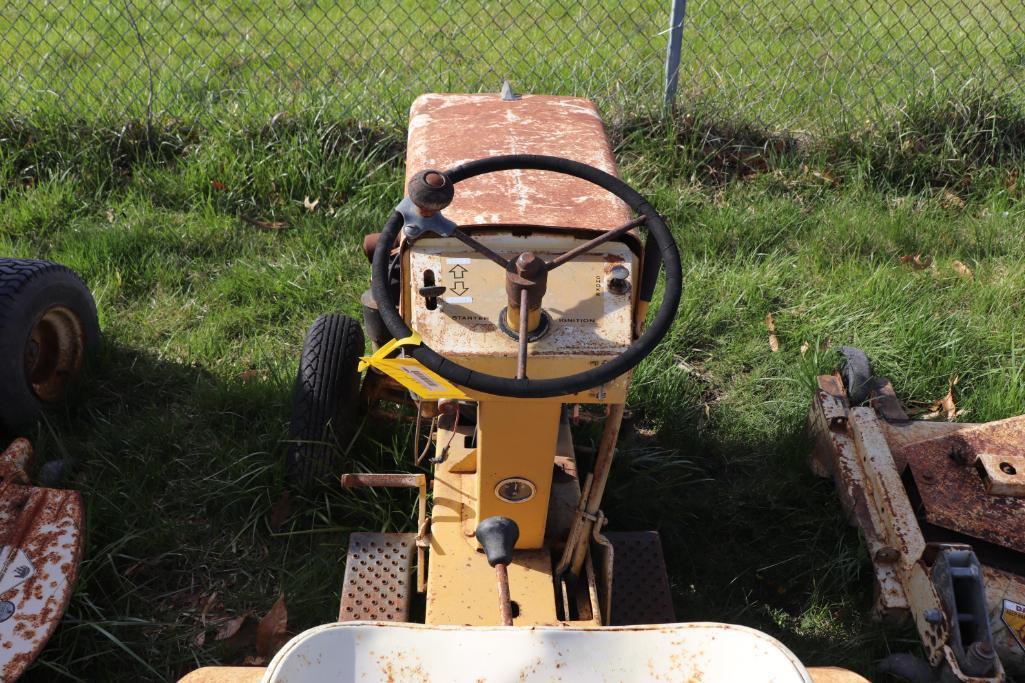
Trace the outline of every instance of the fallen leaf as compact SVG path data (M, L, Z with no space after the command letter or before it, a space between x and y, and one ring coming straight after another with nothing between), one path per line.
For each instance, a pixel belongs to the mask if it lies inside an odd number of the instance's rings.
M951 264L959 276L965 279L972 280L974 276L972 270L965 264L959 260L954 260Z
M269 514L269 523L272 531L278 531L291 514L290 495L289 490L286 488L280 497L273 505Z
M249 611L239 616L228 620L219 626L215 635L215 639L236 651L248 650L255 641L257 629L257 623L254 617Z
M106 218L108 222L113 223L115 219L114 213L111 209L107 209L105 213Z
M926 415L923 419L934 419L942 415L948 421L952 421L959 415L954 394L954 389L959 381L959 376L953 376L948 383L948 391L945 396L929 405L928 409L930 413Z
M256 637L256 650L259 657L268 658L272 657L287 639L287 623L288 617L284 594L282 591L274 604L260 622L257 628Z
M902 264L909 265L915 270L924 270L933 264L933 256L917 254L913 256L909 255L902 256L900 260Z
M835 177L826 170L820 171L812 171L811 174L814 177L821 180L830 185L835 185L836 181Z
M306 210L310 212L314 212L319 202L319 198L311 201L309 197L305 195L304 199L303 204Z
M768 330L769 336L768 338L770 350L774 353L780 351L780 345L777 337L774 319L773 315L770 312L766 317L766 326Z
M705 383L712 384L714 383L714 379L712 375L698 368L679 356L675 356L677 363L677 367L687 374L691 375Z
M940 202L941 205L946 208L955 208L960 209L965 207L965 201L956 194L949 190L944 190L944 194Z
M800 354L803 358L805 356L810 347L810 343L806 341L804 342L803 342L800 348Z
M207 623L207 615L217 598L218 592L214 591L204 602L200 615L201 624L205 627Z
M225 190L226 186L220 181L216 180L212 180L211 185L214 190L221 191Z
M247 383L252 380L257 379L261 376L261 371L257 369L248 369L240 373L240 378L243 383Z
M254 219L244 216L240 216L240 219L244 222L264 230L275 231L281 230L288 227L287 223L282 221L269 221Z
M1013 194L1017 189L1018 185L1019 173L1018 169L1013 169L1008 172L1005 184L1008 191Z

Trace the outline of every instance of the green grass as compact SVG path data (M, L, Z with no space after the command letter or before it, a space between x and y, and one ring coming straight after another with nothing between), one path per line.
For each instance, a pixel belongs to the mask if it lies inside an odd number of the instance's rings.
M542 91L601 96L604 100L658 108L667 18L663 3L644 0L622 3L511 0L501 4L445 0L380 2L364 0L343 3L312 0L268 0L209 3L176 2L127 4L83 0L67 5L18 1L0 7L0 64L11 60L17 67L0 76L0 109L65 107L94 116L109 111L143 114L151 97L153 109L176 116L217 118L254 114L265 119L286 106L292 110L311 108L334 115L357 114L364 119L403 125L411 100L423 91L498 90L506 77L519 88L532 87Z
M350 116L402 126L412 98L423 91L496 91L507 77L518 90L582 95L597 99L606 112L618 115L656 110L661 104L669 4L663 0L634 0L612 3L597 0L415 1L256 0L249 2L36 2L17 0L0 6L0 62L8 66L0 77L0 110L57 109L93 119L126 115L143 116L148 109L186 119L222 120L243 115L265 120L280 110L317 110L333 117ZM863 0L775 0L769 3L731 0L691 0L684 21L680 92L687 101L703 101L707 108L788 129L833 131L902 107L909 98L957 92L968 86L1000 91L1019 98L1025 79L1025 51L1019 7L1013 0L896 0L886 3Z
M348 531L412 529L414 501L406 494L335 492L299 505L280 531L270 528L269 515L280 494L291 385L305 328L322 312L358 313L358 296L370 276L360 248L364 234L377 230L401 195L403 138L330 117L299 113L270 122L229 120L212 126L74 124L56 115L0 122L0 254L55 259L80 271L95 292L105 336L101 356L75 398L32 436L44 459L75 455L83 461L72 483L84 493L88 510L85 560L69 613L29 677L92 680L172 678L202 664L240 661L245 654L216 641L211 619L267 610L283 589L294 631L330 620L336 612ZM991 420L1025 412L1025 209L1018 180L1025 146L1025 114L1000 98L979 95L964 101L919 102L892 123L810 143L693 113L669 122L639 119L612 130L624 175L666 215L682 251L686 285L671 336L637 371L630 398L632 413L605 507L615 529L660 529L679 617L747 623L778 636L809 664L837 664L869 673L880 656L916 648L914 634L872 624L870 564L856 532L847 526L831 485L810 475L802 427L816 373L831 369L840 343L864 347L904 400L929 401L944 395L951 375L960 375L958 403L969 421ZM367 420L349 452L354 468L398 470L410 467L412 427ZM935 265L919 272L901 263L900 256L931 254ZM774 315L781 349L771 353L764 320ZM967 263L975 278L959 278L952 261ZM583 427L577 442L594 446L596 433ZM305 197L321 200L312 213L302 205ZM281 225L266 231L252 221Z

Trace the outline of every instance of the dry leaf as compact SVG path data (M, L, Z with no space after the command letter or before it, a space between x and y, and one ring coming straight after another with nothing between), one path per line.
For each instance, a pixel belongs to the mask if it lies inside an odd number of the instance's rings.
M705 383L712 384L714 383L714 378L708 373L698 368L679 356L675 356L677 363L677 367L687 374L691 375Z
M197 634L193 640L195 646L201 647L205 644L206 638L206 634L205 630Z
M779 351L780 347L776 332L775 324L773 315L770 312L766 317L766 326L770 337L768 337L770 350L775 353Z
M107 209L105 213L106 218L108 222L113 223L115 219L114 213L111 209Z
M942 413L947 421L952 421L957 417L958 412L954 395L954 389L959 381L959 376L953 376L948 383L948 391L945 396L929 406L929 410L938 415Z
M240 373L240 378L243 383L247 383L252 380L260 378L261 371L256 369L248 369Z
M282 591L274 604L260 622L257 628L256 637L256 650L259 657L268 658L272 657L287 639L287 623L288 617L284 594Z
M902 264L909 265L916 270L924 270L933 264L933 256L917 254L913 256L909 255L902 256L900 260Z
M291 514L290 495L287 487L278 500L272 506L269 516L269 523L272 530L276 532L280 529Z
M1017 189L1018 185L1019 173L1018 169L1013 169L1008 172L1005 184L1008 191L1013 194Z
M251 613L247 612L239 616L228 620L219 626L215 635L215 640L220 641L227 641L229 645L238 646L242 646L247 641L255 636L255 630L252 626L255 619Z
M821 180L830 185L835 185L836 181L835 177L826 170L820 171L812 171L811 174L814 177Z
M221 191L225 190L226 186L220 181L216 180L212 180L211 185L214 190Z
M940 202L941 205L946 208L955 208L960 209L965 207L965 201L956 194L948 190L944 190L944 194Z
M288 227L287 222L277 221L268 221L249 218L245 216L240 216L240 219L244 222L264 230L275 231L284 229Z
M803 358L805 356L810 347L810 343L806 341L804 342L803 342L800 348L800 354Z
M973 278L973 272L968 266L959 260L954 260L951 264L959 276L965 279L972 280Z
M203 606L200 615L201 624L205 627L207 623L207 615L217 598L218 592L214 591L203 603Z
M303 204L306 210L310 212L314 212L319 202L319 198L311 201L309 197L305 195L304 199Z

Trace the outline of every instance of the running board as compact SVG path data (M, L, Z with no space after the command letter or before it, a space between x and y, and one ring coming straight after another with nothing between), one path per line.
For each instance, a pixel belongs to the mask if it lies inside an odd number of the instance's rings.
M416 554L416 533L381 533L353 532L350 536L338 618L339 622L368 621L408 622L413 584L413 559Z

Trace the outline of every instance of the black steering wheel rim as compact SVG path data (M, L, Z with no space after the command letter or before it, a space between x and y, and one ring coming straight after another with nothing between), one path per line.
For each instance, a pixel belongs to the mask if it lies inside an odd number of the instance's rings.
M514 154L486 158L464 163L443 173L452 184L483 174L514 169L552 171L586 180L618 196L636 213L647 217L646 226L656 249L650 243L646 245L639 299L650 301L657 277L659 261L665 269L665 289L661 303L650 324L638 338L620 354L599 366L580 373L549 379L517 379L492 375L469 369L442 356L424 344L405 348L406 352L426 367L454 384L485 393L512 398L545 398L575 394L610 382L633 369L652 351L668 332L675 317L682 291L682 271L676 243L662 218L641 195L619 178L586 164L554 156ZM382 230L373 257L371 290L386 328L395 339L403 339L412 332L400 315L388 287L390 254L403 227L403 217L395 211Z

